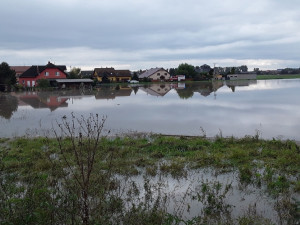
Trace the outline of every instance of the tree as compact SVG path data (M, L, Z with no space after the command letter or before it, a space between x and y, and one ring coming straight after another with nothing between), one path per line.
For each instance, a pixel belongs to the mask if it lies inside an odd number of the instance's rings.
M100 163L97 159L97 155L102 150L100 146L102 130L103 130L106 117L100 118L98 114L94 115L92 114L87 118L82 117L78 118L72 112L70 121L66 116L62 117L62 121L57 123L59 129L53 129L58 145L61 154L66 167L73 175L75 179L75 185L70 189L76 197L77 205L81 207L79 212L82 220L82 224L86 225L91 224L91 220L90 216L92 207L91 200L93 192L96 188L97 182L94 178L96 173L95 165ZM71 181L65 178L66 187L71 184ZM69 140L70 144L66 145L65 139ZM103 184L101 188L105 188ZM99 188L96 192L99 193Z
M16 75L15 71L11 69L9 65L5 62L2 62L0 65L0 91L4 91L5 90L5 86L10 86L16 84Z
M248 68L247 65L242 65L241 67L240 65L240 70L243 72L248 72Z
M230 71L230 74L235 74L236 72L236 68L234 67L232 67Z
M185 75L187 79L188 78L194 78L197 74L195 70L193 65L190 65L186 63L184 63L179 65L177 71L176 70L176 75Z
M47 79L41 79L37 81L38 85L38 87L43 88L51 87L50 86L50 81Z
M176 70L178 70L174 68L170 68L169 71L170 76L175 76L176 74Z
M69 73L69 77L67 78L72 79L80 79L81 78L79 74L80 74L81 69L79 68L73 67Z
M136 71L135 73L134 71L133 75L132 80L139 80L139 78Z

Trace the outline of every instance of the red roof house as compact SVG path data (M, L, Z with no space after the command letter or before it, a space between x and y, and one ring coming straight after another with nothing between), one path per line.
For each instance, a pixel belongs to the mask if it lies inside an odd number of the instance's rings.
M66 79L67 75L65 72L66 70L66 66L64 65L55 65L49 62L48 63L48 64L44 66L33 65L21 75L20 74L19 80L19 84L20 84L25 87L33 87L37 86L37 81L41 79L55 80L60 79Z
M21 74L22 74L31 67L29 66L10 66L10 68L16 72L16 76L17 82L19 82L19 78Z

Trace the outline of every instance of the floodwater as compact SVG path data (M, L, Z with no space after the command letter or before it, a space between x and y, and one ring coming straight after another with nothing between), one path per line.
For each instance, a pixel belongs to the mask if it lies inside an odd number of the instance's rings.
M176 135L205 135L210 138L217 135L241 137L258 134L261 138L268 139L275 138L300 140L300 79L290 79L292 80L226 81L187 83L160 83L145 85L141 84L135 85L102 86L95 91L82 91L24 92L19 92L7 94L0 93L0 137L13 137L27 135L44 135L65 116L70 116L72 112L79 116L88 116L92 113L107 116L105 128L115 134L134 132L149 132Z
M239 175L238 171L220 172L214 168L203 168L195 170L188 168L186 176L180 177L173 177L169 175L165 175L160 173L153 177L145 176L145 171L141 171L141 175L128 177L120 176L117 178L122 181L121 184L125 190L123 190L124 193L130 193L132 182L136 185L139 191L139 200L133 203L137 205L145 200L147 192L144 188L146 182L151 190L152 204L159 196L160 200L165 199L166 208L169 213L176 215L185 220L190 220L198 216L203 217L206 215L205 210L214 208L216 209L211 216L210 220L215 216L216 221L225 221L225 218L230 218L234 221L243 216L248 217L255 216L258 218L263 218L275 224L292 224L287 221L293 221L293 216L281 212L282 209L288 213L290 209L284 207L280 209L278 205L285 201L293 203L300 200L299 194L292 193L287 193L276 196L272 196L267 190L267 184L258 185L241 183L239 179ZM263 176L264 171L255 171ZM204 191L203 185L208 188ZM208 201L209 194L212 200ZM125 195L123 199L129 198ZM215 223L206 223L209 224L217 224ZM159 203L164 206L162 202ZM128 208L132 207L130 204Z

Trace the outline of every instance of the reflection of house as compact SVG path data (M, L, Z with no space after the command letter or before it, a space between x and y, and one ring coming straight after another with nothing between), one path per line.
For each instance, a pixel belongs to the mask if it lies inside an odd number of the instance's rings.
M131 72L128 70L116 70L113 68L95 68L93 74L94 77L100 82L110 81L111 82L126 82L129 80L131 80Z
M103 87L96 89L98 90L95 95L95 98L98 99L114 99L117 97L123 97L130 96L132 92L132 89L129 87L123 87L118 86L116 87Z
M170 75L169 72L162 68L153 68L146 71L139 75L139 79L142 79L147 78L153 81L163 81L168 80L170 79Z
M154 84L149 86L143 87L138 88L141 90L142 90L148 94L155 96L163 96L167 94L171 89L171 85L169 84Z
M45 92L38 93L36 92L25 92L25 93L19 96L18 96L21 101L33 107L34 108L48 108L52 111L53 111L59 107L67 107L69 103L65 102L69 99L68 98L60 97L57 95L51 93Z
M246 80L257 79L257 75L254 73L242 73L240 74L229 74L227 75L227 79L232 80Z
M185 83L177 82L179 83L175 82L177 83L171 83L170 85L171 89L184 89L185 87Z
M235 87L239 86L238 87L248 86L253 84L257 84L257 80L227 80L226 83L227 86L232 89L233 92L235 92Z
M10 68L16 72L16 76L17 82L19 82L19 78L21 74L22 74L31 67L29 66L10 66Z
M67 76L66 72L65 74L66 66L57 66L49 62L48 63L48 64L44 66L32 66L22 74L19 78L19 83L25 87L33 87L37 86L37 81L41 79L46 79L50 80L63 79L67 77Z

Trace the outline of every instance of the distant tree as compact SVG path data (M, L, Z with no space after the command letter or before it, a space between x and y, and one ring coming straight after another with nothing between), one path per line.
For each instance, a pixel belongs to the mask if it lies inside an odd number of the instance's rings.
M5 62L2 62L0 65L0 91L4 91L5 90L5 86L10 86L16 84L16 75L15 71L11 69L9 65Z
M258 75L262 74L260 73L262 72L258 69L260 68L254 68L254 72Z
M174 68L170 68L169 71L170 76L175 76L176 74L176 69Z
M139 80L139 76L138 78L137 72L134 72L132 78L132 80Z
M242 72L248 72L248 68L247 65L244 65L240 66L241 73Z
M80 79L81 77L80 78L80 73L81 69L79 68L73 67L69 73L68 79L69 78L70 79Z
M197 74L194 67L195 66L185 63L179 65L177 71L176 70L176 75L185 75L187 79L188 78L195 78L195 77Z
M230 71L230 74L235 74L236 72L236 68L234 67L232 67Z

